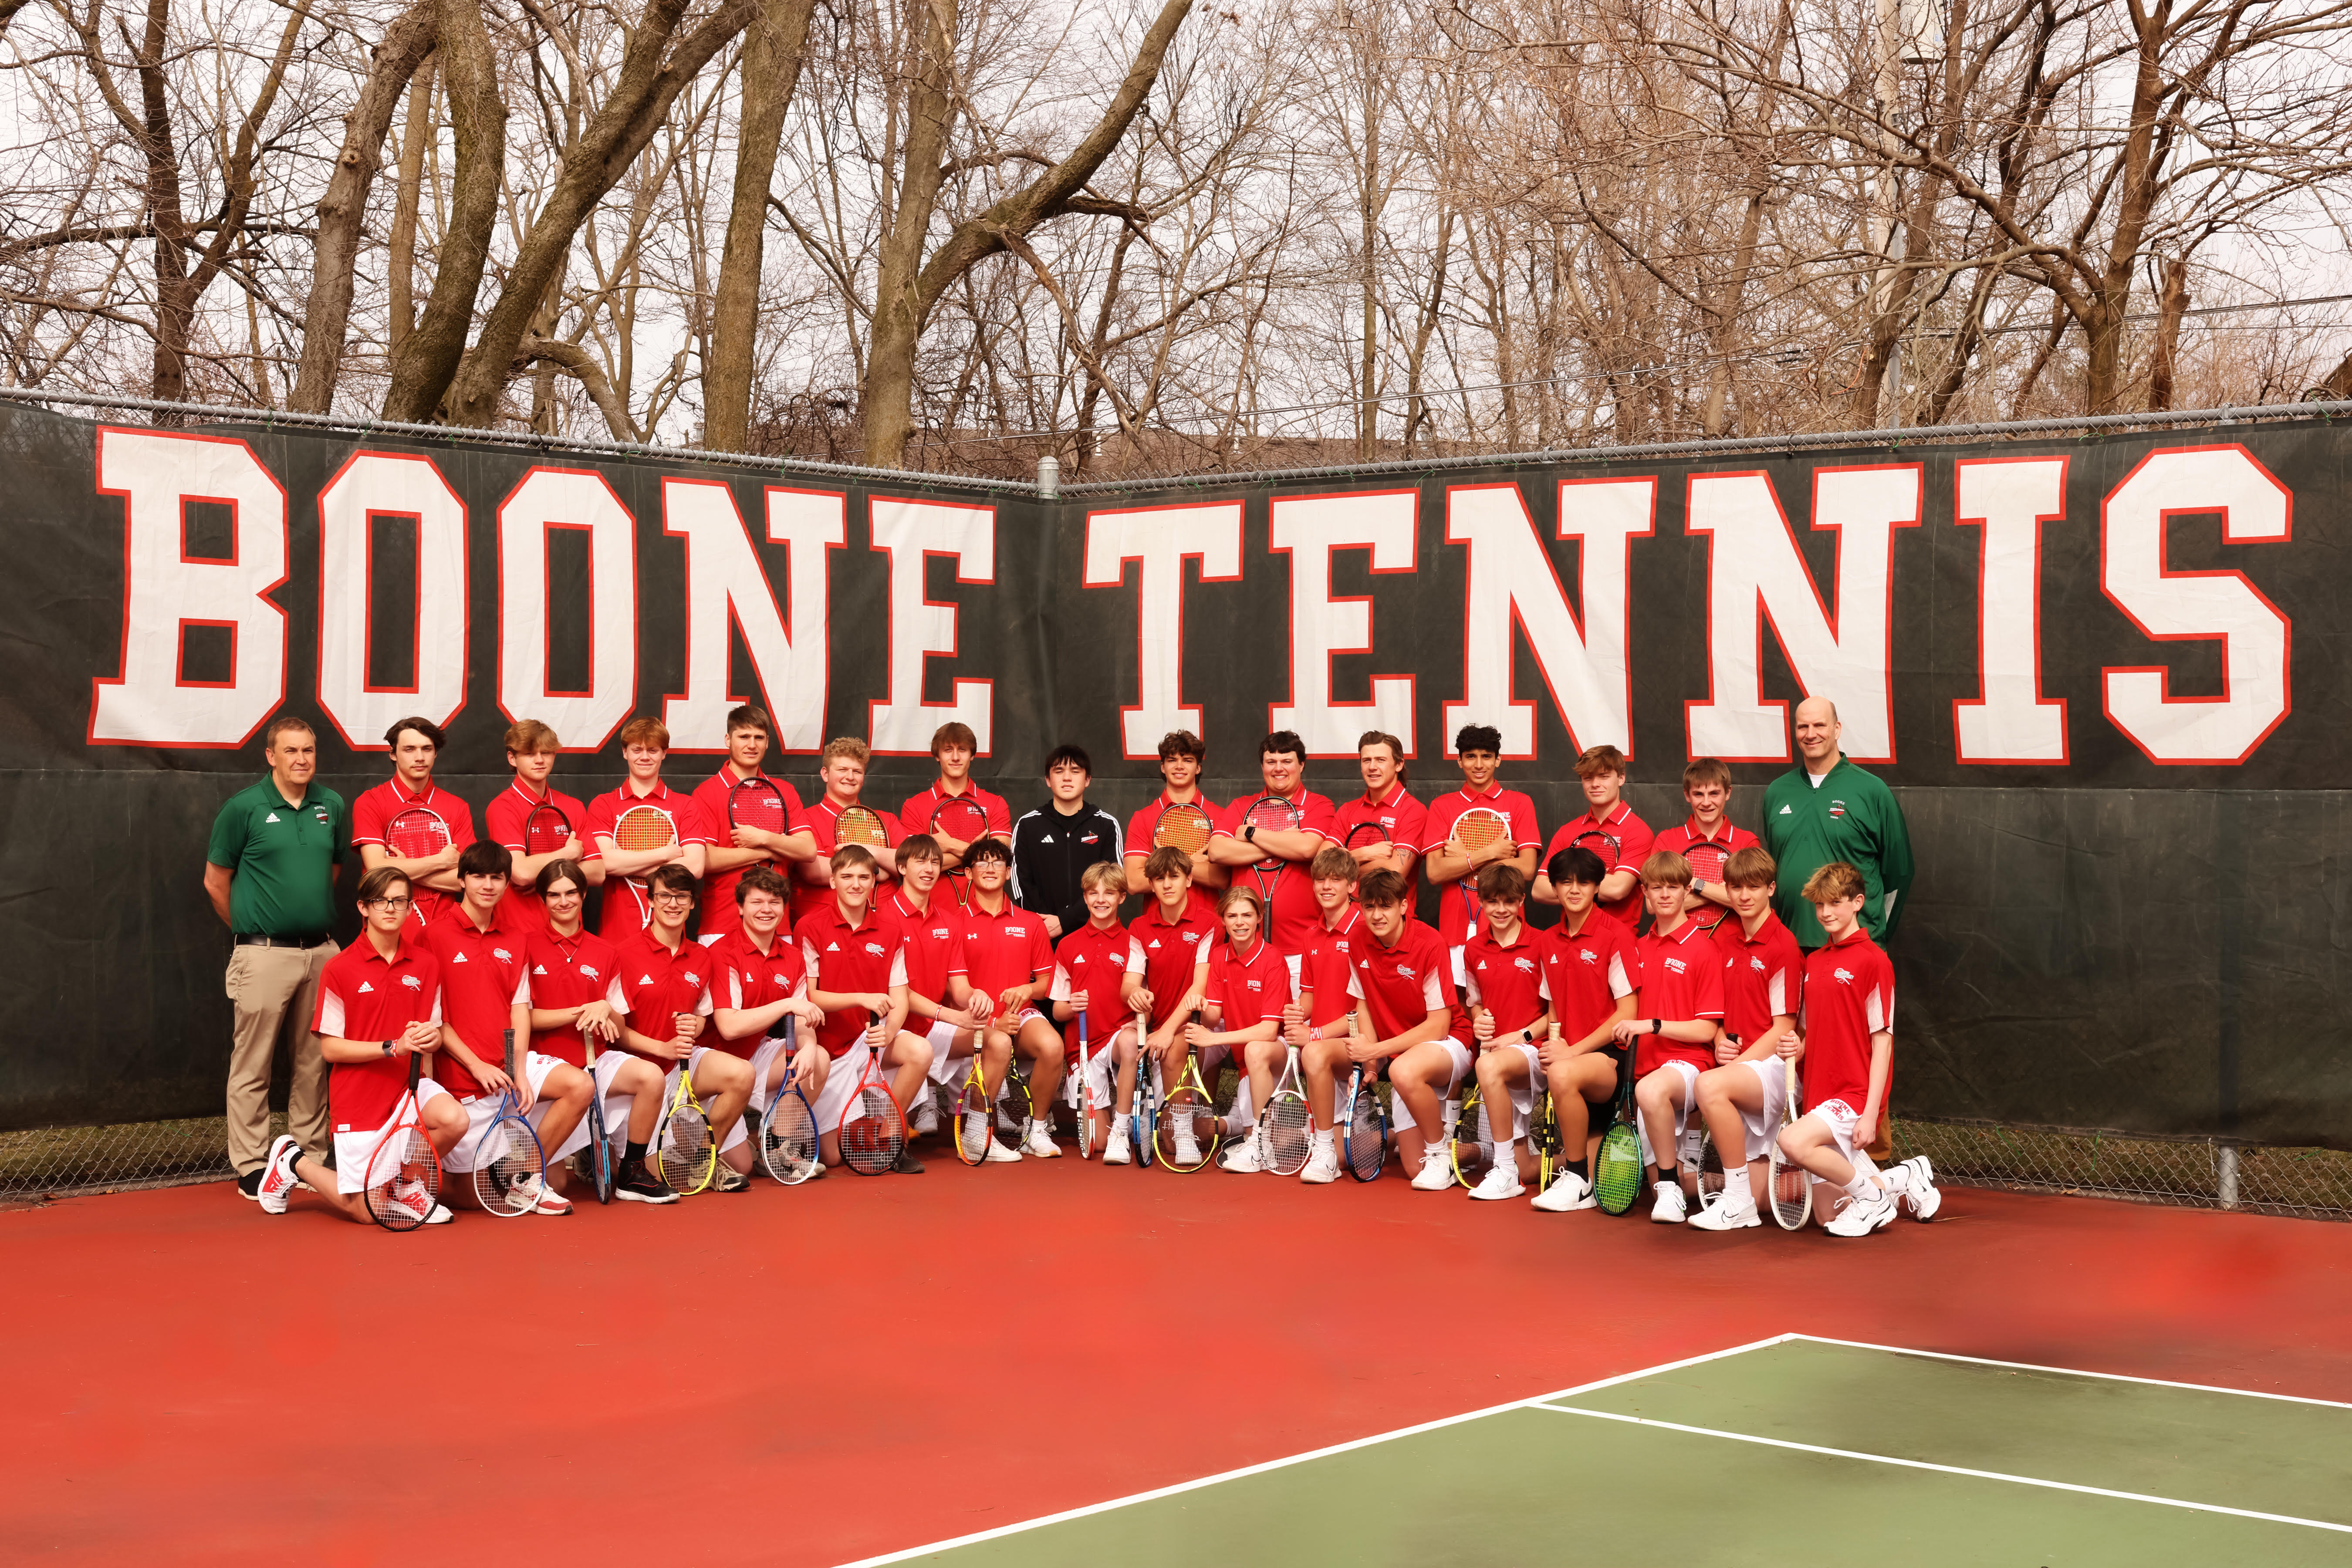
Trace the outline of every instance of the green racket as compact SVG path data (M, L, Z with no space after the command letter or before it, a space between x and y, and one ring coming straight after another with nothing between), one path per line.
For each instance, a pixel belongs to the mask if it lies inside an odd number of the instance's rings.
M1613 1121L1603 1136L1595 1166L1595 1194L1599 1206L1610 1215L1622 1215L1633 1207L1642 1190L1643 1165L1639 1140L1633 1122L1633 1084L1629 1048L1627 1060L1620 1063L1621 1085Z

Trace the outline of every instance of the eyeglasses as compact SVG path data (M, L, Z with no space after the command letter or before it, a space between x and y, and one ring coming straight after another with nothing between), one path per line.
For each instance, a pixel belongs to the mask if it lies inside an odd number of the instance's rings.
M404 910L412 906L414 899L403 895L402 897L388 897L373 900L375 905L387 909Z
M659 903L691 903L696 896L692 890L674 890L665 889L656 891L653 895L653 901Z

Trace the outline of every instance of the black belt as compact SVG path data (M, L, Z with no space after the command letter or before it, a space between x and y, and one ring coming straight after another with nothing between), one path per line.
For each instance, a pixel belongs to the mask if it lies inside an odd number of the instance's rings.
M307 949L326 943L331 939L326 931L289 936L255 933L236 933L233 939L235 945L249 945L277 948Z

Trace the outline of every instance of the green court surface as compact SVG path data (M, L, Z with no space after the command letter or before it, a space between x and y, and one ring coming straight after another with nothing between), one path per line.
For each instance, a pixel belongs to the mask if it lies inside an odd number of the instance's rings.
M1815 1560L1962 1568L2170 1563L2352 1564L2352 1405L1788 1337L868 1562L1194 1568L1221 1563L1523 1563L1587 1562L1756 1565Z

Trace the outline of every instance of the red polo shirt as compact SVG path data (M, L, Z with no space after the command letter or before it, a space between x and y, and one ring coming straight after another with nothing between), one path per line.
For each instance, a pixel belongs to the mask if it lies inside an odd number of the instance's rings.
M600 859L602 851L586 829L587 807L581 800L550 787L544 796L533 796L520 780L514 780L484 807L484 826L488 837L509 850L519 859L526 854L524 828L532 812L544 801L551 803L565 814L582 847L581 863ZM526 926L545 926L545 906L537 889L511 884L504 900Z
M626 1016L628 997L619 984L618 961L614 947L596 933L583 930L568 939L542 927L530 931L526 942L533 1006L550 1009L572 1008L597 1000L606 1001L618 1014ZM533 1045L541 1054L557 1058L577 1068L587 1066L586 1043L577 1026L534 1035Z
M504 1034L511 1021L511 1008L530 1004L527 953L528 925L509 910L502 898L488 931L478 928L460 900L427 930L426 947L442 964L444 1019L481 1061L494 1067L501 1064ZM436 1059L434 1077L444 1088L464 1100L484 1093L484 1089L451 1051L444 1050ZM515 1040L519 1071L531 1043L527 1026Z
M1246 956L1238 953L1228 940L1218 943L1210 960L1205 1003L1221 1013L1218 1033L1244 1030L1268 1018L1277 1019L1293 994L1289 967L1284 955L1262 938Z
M1526 1028L1549 1008L1541 966L1545 944L1538 933L1522 923L1509 947L1497 942L1489 928L1471 938L1461 949L1465 980L1464 1002L1468 1005L1484 1007L1492 1014L1496 1038Z
M792 932L780 927L764 952L740 923L735 931L711 943L708 949L716 967L716 998L733 1010L757 1009L791 997L806 984L806 962ZM739 1039L723 1039L715 1029L709 1032L712 1045L747 1061L762 1044L762 1035L748 1035Z
M449 831L453 847L461 849L477 839L470 808L465 801L434 784L420 795L408 792L397 775L360 794L352 803L352 843L355 849L373 844L390 852L383 837L391 818L413 805L423 805L441 816ZM421 885L411 888L410 931L418 938L455 896Z
M1686 919L1670 934L1649 933L1637 938L1635 945L1640 973L1636 1016L1670 1022L1696 1020L1720 1024L1724 1015L1721 952L1707 935L1703 922ZM1636 1069L1643 1076L1671 1058L1686 1060L1705 1070L1716 1065L1713 1043L1694 1044L1667 1038L1662 1035L1643 1035L1637 1039Z
M734 896L745 866L707 876L702 879L698 904L698 934L704 936L730 932L740 925L740 910ZM702 810L713 832L712 844L718 847L734 848L733 835L728 811L730 794L739 780L730 760L694 789L692 798ZM764 778L778 789L785 811L786 833L794 830L803 820L803 807L796 789L786 780L760 773L751 775ZM790 862L774 862L780 871L788 868Z
M1004 990L1019 985L1028 985L1052 974L1055 951L1040 917L1007 901L1001 911L989 914L976 901L965 910L961 933L961 970L971 988L987 995L992 1006Z
M1009 842L1012 821L1008 802L968 779L961 795L945 790L938 781L922 792L908 798L897 817L906 834L931 833L934 816L940 806L951 799L967 798L982 807L985 813L990 835Z
M1339 803L1336 808L1337 827L1336 841L1345 845L1349 832L1361 824L1372 821L1385 829L1391 841L1419 854L1425 841L1428 808L1406 792L1401 782L1395 782L1376 800L1361 795Z
M903 934L897 921L886 911L869 904L862 921L853 924L843 916L838 901L828 894L823 905L794 924L792 936L799 943L811 989L839 993L887 993L897 985L908 984ZM853 1006L828 1013L817 1037L833 1058L844 1057L856 1045L870 1023L865 1009Z
M1727 856L1760 841L1756 835L1738 827L1725 819L1712 837L1700 833L1690 819L1657 832L1653 842L1653 852L1669 851L1686 855L1691 847L1710 842L1723 849Z
M1598 833L1617 843L1613 860L1605 840L1585 845L1602 859L1605 872L1628 871L1636 877L1636 884L1623 898L1601 902L1600 909L1631 928L1640 923L1643 896L1638 880L1641 866L1653 850L1654 834L1622 798L1602 820L1597 820L1590 810L1558 829L1544 850L1539 870L1547 869L1552 858L1588 833Z
M941 883L935 884L927 908L918 909L908 898L903 885L894 889L882 902L887 912L898 923L905 944L907 983L911 993L937 1005L947 1005L949 975L963 972L962 952L963 911Z
M1370 940L1360 910L1351 903L1343 909L1338 924L1318 923L1318 933L1301 959L1297 988L1313 999L1308 1022L1312 1027L1324 1028L1349 1016L1360 997L1354 973L1352 952L1354 944Z
M1049 994L1054 1001L1066 1001L1082 991L1089 996L1086 1017L1091 1048L1101 1049L1132 1015L1120 997L1124 977L1129 973L1143 975L1146 966L1140 945L1129 932L1115 923L1106 929L1090 923L1067 934L1053 952L1055 972ZM1064 1027L1066 1059L1076 1060L1077 1021L1075 1016Z
M1433 929L1418 920L1408 920L1394 947L1385 946L1368 930L1349 946L1358 984L1370 1009L1374 1029L1385 1039L1423 1024L1428 1012L1443 1006L1454 1014L1448 1033L1466 1044L1471 1039L1469 1022L1458 1004L1453 977L1450 950Z
M1801 1061L1803 1108L1813 1110L1832 1100L1843 1100L1858 1116L1867 1099L1872 1034L1892 1031L1895 986L1890 961L1860 926L1845 940L1814 950L1806 959L1801 1022L1806 1045ZM1891 1062L1886 1090L1891 1099Z
M1800 1011L1803 986L1803 957L1792 935L1769 909L1754 937L1748 935L1736 913L1716 927L1713 937L1727 962L1724 988L1725 1026L1745 1045L1751 1045L1770 1029L1775 1016L1796 1016Z
M677 1038L677 1015L691 1014L708 1017L714 1009L709 989L717 968L709 951L688 937L675 951L666 947L648 928L615 944L619 980L632 1029L650 1039L668 1041ZM675 1064L668 1061L646 1058L666 1071ZM703 1044L715 1044L715 1031L706 1029Z
M1430 804L1420 847L1424 857L1447 843L1459 818L1467 811L1483 808L1498 812L1508 820L1515 848L1532 848L1543 842L1532 801L1526 794L1491 784L1486 791L1475 793L1463 786L1436 798ZM1457 883L1441 889L1438 931L1448 943L1458 947L1469 940L1476 922L1472 920L1470 903Z
M1271 943L1283 953L1302 953L1310 945L1320 924L1320 911L1315 902L1307 869L1312 855L1305 860L1282 862L1278 870L1264 873L1273 889ZM1299 829L1331 843L1339 840L1336 809L1328 797L1301 788L1287 796L1300 812ZM1266 792L1259 791L1237 797L1215 816L1214 836L1243 842L1248 808ZM1252 866L1230 868L1234 881L1259 887L1258 874Z
M1131 816L1124 843L1124 859L1135 862L1138 871L1157 847L1152 839L1160 817L1172 802L1164 788L1159 796ZM1215 895L1196 884L1190 890L1190 902L1215 925ZM1197 792L1193 803L1209 814L1213 826L1222 814L1222 808L1209 797ZM1206 862L1206 848L1192 856L1196 874Z
M678 844L716 843L717 832L697 800L656 780L654 789L640 796L625 782L620 787L599 795L589 804L587 834L592 841L614 836L618 816L637 805L650 805L671 814ZM648 930L651 909L644 884L638 879L608 877L604 882L600 932L625 952L628 940Z
M1155 1029L1165 1023L1191 987L1198 964L1204 963L1222 932L1213 915L1189 901L1181 919L1172 924L1165 921L1156 900L1126 928L1137 942L1144 959L1143 985L1154 994L1151 1024Z
M411 1022L441 1022L439 963L421 943L405 940L404 936L393 960L381 958L364 932L328 963L321 974L312 1027L316 1034L362 1042L390 1040L402 1035ZM384 1127L406 1089L409 1058L406 1053L357 1062L330 1064L329 1094L331 1119L336 1132L362 1132ZM425 1072L439 1080L440 1053L426 1057Z
M1632 932L1622 923L1595 910L1588 912L1580 930L1570 931L1565 920L1544 934L1542 962L1544 987L1564 1043L1572 1044L1586 1038L1615 1016L1619 1000L1635 992L1639 963Z
M795 826L806 828L814 837L821 860L829 857L837 845L836 824L844 806L835 804L829 796L822 795L805 807ZM794 879L792 917L795 922L835 902L831 888L808 885ZM895 848L907 837L907 830L894 815L868 805L882 821L887 846ZM878 905L896 883L896 878L878 876L873 899Z

